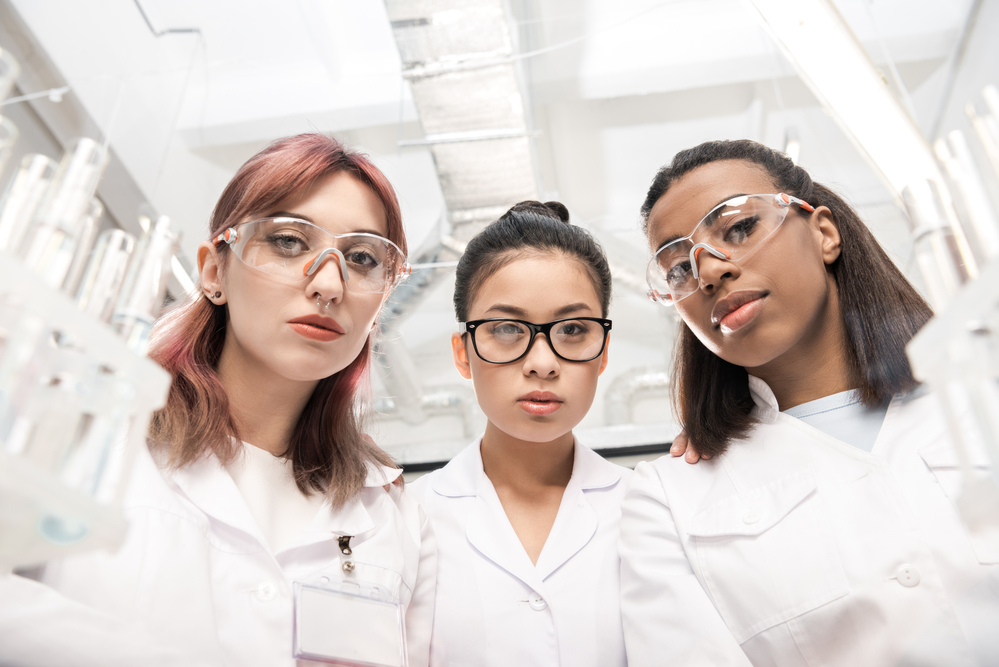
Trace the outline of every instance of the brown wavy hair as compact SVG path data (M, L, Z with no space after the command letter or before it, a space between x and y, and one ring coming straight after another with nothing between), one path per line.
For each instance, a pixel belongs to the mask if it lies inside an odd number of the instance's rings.
M917 385L905 354L905 346L934 313L885 252L854 210L829 188L813 182L807 172L782 153L750 140L706 142L676 154L671 162L658 171L640 210L645 232L652 208L671 186L695 168L720 160L740 160L767 173L779 191L803 199L815 207L828 206L841 237L841 253L829 268L836 282L846 338L846 351L851 372L865 406L882 404L893 396L911 390ZM714 456L723 453L731 440L744 436L753 423L747 371L718 357L703 345L686 324L681 322L679 341L674 350L672 388L674 409L697 452Z
M150 425L150 446L166 453L169 466L179 468L212 453L224 464L231 462L241 451L239 429L232 416L228 396L216 373L225 340L228 316L226 306L216 306L198 291L159 321L151 334L150 356L172 374L173 380L165 407L154 414ZM356 494L364 484L369 464L395 466L391 458L360 431L362 390L368 387L371 344L370 335L359 355L346 368L319 382L298 420L284 456L292 461L296 483L303 493L319 492L328 496L336 509ZM406 252L407 248L397 196L384 174L363 154L352 151L333 138L320 134L302 134L275 142L248 160L226 186L211 216L209 238L217 236L221 230L255 216L266 215L283 200L307 188L329 174L345 172L371 188L383 204L386 213L388 238ZM219 245L220 265L224 268L230 255L227 243Z

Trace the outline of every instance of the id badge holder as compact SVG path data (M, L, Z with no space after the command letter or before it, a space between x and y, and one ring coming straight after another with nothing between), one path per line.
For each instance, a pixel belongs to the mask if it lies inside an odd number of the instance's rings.
M403 608L385 588L376 584L357 581L350 576L354 569L351 561L345 560L342 568L349 575L339 582L337 577L317 574L305 580L294 582L293 658L341 665L364 667L408 667Z

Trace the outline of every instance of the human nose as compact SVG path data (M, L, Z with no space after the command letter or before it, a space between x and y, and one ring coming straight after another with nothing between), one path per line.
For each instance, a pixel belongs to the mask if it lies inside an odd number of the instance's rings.
M346 282L348 278L345 274L345 268L337 253L332 253L327 256L320 256L318 264L312 267L313 272L309 274L311 278L307 286L308 297L317 299L317 303L321 301L327 301L327 306L331 303L340 303L343 297Z
M544 333L538 333L533 340L523 362L523 371L526 376L534 374L544 378L558 376L560 371L560 360L555 354L548 338Z
M691 248L691 264L694 268L699 288L706 293L711 293L723 280L734 277L738 274L738 266L731 261L731 253L705 243L700 243Z

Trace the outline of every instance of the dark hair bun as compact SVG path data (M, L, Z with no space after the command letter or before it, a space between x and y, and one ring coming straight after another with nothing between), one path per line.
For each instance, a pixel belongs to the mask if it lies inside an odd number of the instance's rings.
M511 213L530 212L543 216L557 219L567 224L571 224L569 212L565 205L557 201L551 201L543 203L535 200L526 200L516 204L503 216L505 217Z

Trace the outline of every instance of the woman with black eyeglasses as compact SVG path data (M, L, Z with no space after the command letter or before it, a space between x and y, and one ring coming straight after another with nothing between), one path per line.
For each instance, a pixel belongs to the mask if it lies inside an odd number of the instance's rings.
M602 249L587 232L568 223L568 212L560 203L521 202L471 240L457 268L454 302L460 331L452 336L454 364L462 376L473 381L478 402L489 420L484 434L443 468L410 485L429 515L438 539L438 579L431 653L434 664L470 666L610 666L626 664L618 602L618 559L616 549L620 502L630 471L610 463L574 440L572 430L588 412L608 357L607 342L612 323L606 319L611 292L611 275Z

